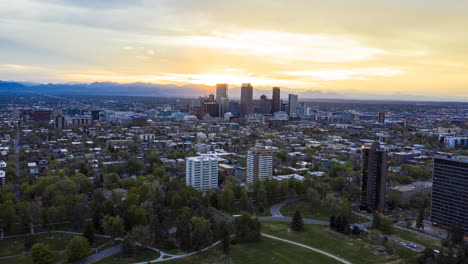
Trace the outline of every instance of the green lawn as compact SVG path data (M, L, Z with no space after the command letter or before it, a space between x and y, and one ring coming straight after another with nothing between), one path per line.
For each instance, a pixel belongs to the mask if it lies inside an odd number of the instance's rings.
M440 241L439 241L426 237L407 231L396 228L393 228L393 232L392 236L398 237L402 239L403 240L417 244L429 248L436 249L440 250L442 248L441 245Z
M312 208L311 204L304 201L293 201L295 202L288 203L280 209L281 214L285 216L292 217L295 212L299 210L303 218L308 219L318 220L325 221L330 221L330 216L328 210L325 206L321 205L316 208ZM362 223L372 221L370 220L353 214L349 221L352 223Z
M120 253L110 256L101 260L97 262L94 263L96 264L128 264L153 260L158 258L159 257L159 253L155 251L146 248L140 247L136 247L135 257L131 258L121 258L121 257Z
M225 263L252 264L263 263L286 264L293 264L297 263L306 264L336 264L340 262L326 256L307 249L303 248L283 242L267 238L263 238L257 242L231 245L230 257L232 258L232 262L227 262L221 251L221 246L209 250L195 255L170 261L166 261L163 263L172 264L190 264L194 263L201 264L218 264Z
M48 244L54 253L55 260L58 261L63 260L65 257L64 251L66 248L69 242L74 235L59 233L52 233L48 234L42 234L36 235L36 243L41 243ZM0 241L0 257L10 256L24 254L24 236L19 238L7 238ZM12 263L16 264L21 263L32 263L31 255L26 255L22 256L0 260L0 264L7 264ZM109 240L105 238L96 237L93 247L104 243Z
M298 233L289 231L289 223L277 222L262 222L262 232L317 248L338 256L353 263L385 263L399 260L398 257L386 255L379 255L373 252L375 247L369 242L362 239L358 239L343 235L330 230L326 227L308 224L305 225L305 232ZM409 250L403 249L400 251L402 252L401 256L406 259L406 263L411 263L418 254Z

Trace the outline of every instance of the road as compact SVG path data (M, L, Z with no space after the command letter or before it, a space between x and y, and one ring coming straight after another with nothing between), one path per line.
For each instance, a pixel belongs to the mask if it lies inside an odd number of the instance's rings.
M266 234L262 233L262 236L277 240L288 243L305 248L316 252L327 256L336 260L343 263L347 264L351 264L351 262L349 262L343 259L337 257L324 251L318 249L302 244L292 241L280 238Z
M73 264L90 264L98 261L104 258L111 256L120 252L121 250L121 246L120 244L115 246L89 256L85 258L72 263Z

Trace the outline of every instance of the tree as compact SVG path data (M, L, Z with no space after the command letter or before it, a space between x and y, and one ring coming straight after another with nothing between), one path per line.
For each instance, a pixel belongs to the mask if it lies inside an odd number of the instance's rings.
M190 212L188 208L183 208L185 209L182 209L180 214L178 217L176 227L177 227L176 234L176 239L177 243L182 250L187 251L191 250L192 248L192 243L191 245L192 240L191 236L192 228L192 224L190 220Z
M94 244L95 238L95 231L94 226L92 222L87 222L85 226L85 229L83 235L88 241L90 245Z
M124 232L124 223L121 217L119 216L114 217L107 215L103 217L102 225L105 233L111 236L114 238L121 236Z
M122 242L121 253L123 258L129 258L134 256L135 252L134 247L130 240L126 237L125 236L123 243Z
M334 230L336 228L335 219L336 218L335 215L331 215L333 216L330 216L330 222L329 226L331 230L332 229Z
M150 244L151 242L151 235L150 231L149 226L145 225L145 226L140 225L138 226L133 227L129 233L129 238L140 243L144 246L146 246Z
M352 230L352 234L356 236L360 235L360 231L359 227L355 225Z
M81 236L74 236L67 247L66 251L67 255L67 258L69 262L73 262L77 260L79 260L88 256L90 249L89 244L87 239Z
M26 252L29 252L34 244L36 244L36 240L37 240L35 236L26 236L24 240L24 247Z
M207 219L200 217L192 217L191 220L193 226L192 233L192 241L193 249L197 251L210 244L212 239L211 225L209 221Z
M53 259L53 255L51 250L49 246L41 243L38 243L33 245L31 249L31 253L33 261L34 264L51 264L54 262Z
M260 232L261 224L258 220L257 218L253 218L246 212L242 212L240 216L236 218L235 219L235 223L234 221L236 232L236 238L235 236L236 241L241 242L246 242L255 241L259 239L261 234Z
M416 221L416 228L420 229L424 229L424 223L425 213L425 209L422 207L421 207L419 212L418 217Z
M372 227L378 229L380 228L381 224L381 217L378 213L374 212L373 215Z
M460 223L457 222L457 223L450 225L448 229L448 238L449 242L453 245L458 245L463 244L464 238L464 233L460 226Z
M240 197L239 208L241 211L248 211L248 195L245 189L242 189L240 193Z
M296 211L292 219L291 225L291 229L294 231L298 232L302 232L304 228L304 225L302 217L299 211Z

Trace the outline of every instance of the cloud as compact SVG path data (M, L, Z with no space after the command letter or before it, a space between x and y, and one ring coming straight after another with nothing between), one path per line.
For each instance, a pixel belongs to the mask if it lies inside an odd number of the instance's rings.
M283 32L263 31L244 31L246 32L232 33L216 32L212 35L208 36L185 36L169 38L167 41L175 45L193 46L203 48L217 49L237 55L262 57L266 57L280 62L288 61L337 62L349 62L370 59L375 55L385 53L381 49L366 46L350 36L340 35L308 34L300 34Z
M153 56L155 54L154 50L150 49L149 50L148 49L146 53L151 56Z
M323 80L327 81L346 80L352 79L359 80L366 80L372 77L389 77L405 73L401 69L384 68L358 68L356 69L346 69L326 70L306 71L286 72L283 74L301 77L309 77L313 79Z

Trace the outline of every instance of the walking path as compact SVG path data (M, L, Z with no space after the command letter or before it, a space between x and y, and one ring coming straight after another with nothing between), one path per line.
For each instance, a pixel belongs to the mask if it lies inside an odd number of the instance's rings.
M316 252L327 256L336 260L343 263L347 264L351 264L352 263L345 260L321 250L315 248L302 244L292 241L284 239L266 234L262 233L262 236L281 241L288 243L305 248Z

